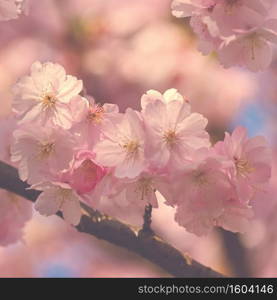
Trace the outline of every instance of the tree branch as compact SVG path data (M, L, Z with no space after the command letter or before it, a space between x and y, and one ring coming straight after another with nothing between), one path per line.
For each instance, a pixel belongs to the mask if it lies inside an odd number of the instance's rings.
M104 240L116 245L127 249L136 253L162 268L174 277L224 277L223 275L199 263L162 240L158 237L154 235L152 231L138 230L129 225L123 223L119 221L94 210L82 203L85 213L82 217L80 223L76 228L79 232L83 232ZM34 202L38 196L40 192L33 190L25 190L30 186L22 181L18 178L17 170L13 167L8 165L0 161L0 188L7 190ZM150 207L146 209L145 216L151 223L151 214L149 219L148 213L152 211ZM58 213L59 217L62 214Z
M151 234L153 235L154 233L151 227L152 217L152 206L153 205L149 204L145 206L145 210L143 218L144 222L143 224L142 231L145 233Z

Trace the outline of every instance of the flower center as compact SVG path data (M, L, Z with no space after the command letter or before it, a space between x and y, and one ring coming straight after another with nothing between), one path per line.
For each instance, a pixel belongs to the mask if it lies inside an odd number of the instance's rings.
M52 107L54 107L57 100L57 98L52 94L47 94L42 97L42 104L44 109L54 108Z
M126 151L129 154L133 154L137 153L139 147L139 143L137 141L131 140L133 141L129 141L123 145L123 147Z
M238 175L240 175L242 177L246 177L255 170L247 160L243 159L239 159L236 157L234 157L235 164Z
M61 187L60 186L58 191L60 198L61 196L61 201L59 209L61 209L65 201L72 200L71 193L73 192L69 189L66 189Z
M205 172L199 170L195 170L195 172L194 170L192 174L193 180L193 182L197 185L201 186L209 184L209 181Z
M95 123L99 123L103 120L103 116L104 110L102 106L97 105L94 107L90 107L89 112L87 116L87 119L90 121Z
M172 144L176 143L177 137L176 132L172 130L169 130L165 132L163 136L163 138L168 145L174 145Z
M69 189L60 188L59 191L59 192L61 196L64 200L67 198L69 198L70 194L71 194L71 190Z
M45 159L45 158L49 157L49 156L54 150L54 148L55 144L53 143L48 143L46 144L40 144L39 147L39 156L41 159Z

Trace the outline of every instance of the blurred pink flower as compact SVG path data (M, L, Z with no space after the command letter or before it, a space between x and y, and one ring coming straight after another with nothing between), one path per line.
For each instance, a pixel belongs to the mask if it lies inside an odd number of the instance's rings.
M216 2L217 3L211 13L212 18L214 19L219 29L222 36L226 37L232 35L236 29L247 30L256 26L263 21L268 13L268 8L262 0L231 0L233 1L225 0L221 0Z
M268 43L273 43L277 44L277 19L268 20L263 24L250 30L241 30L236 32L236 35L234 35L229 38L224 40L219 50L219 57L220 61L225 67L229 67L232 65L246 66L249 70L254 71L258 71L266 69L271 64L272 58L272 46Z
M248 1L246 0L240 0L204 1L174 0L172 3L172 13L177 17L186 17L191 16L190 24L194 31L199 36L199 50L206 55L215 50L218 52L220 62L226 67L237 65L243 66L254 72L266 69L270 64L272 60L272 47L269 43L277 43L276 19L268 19L270 6L270 3L259 0Z
M1 196L0 203L0 246L6 246L15 242L22 238L23 232L23 228L26 223L32 216L32 203L24 199L6 191L0 189L0 198Z

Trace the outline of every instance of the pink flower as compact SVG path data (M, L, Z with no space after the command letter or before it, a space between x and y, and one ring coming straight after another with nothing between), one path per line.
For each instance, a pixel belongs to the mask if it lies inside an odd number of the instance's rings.
M24 13L26 14L27 13L28 3L29 0L0 0L0 21L6 21L17 18L19 14Z
M78 114L78 119L75 118L75 124L72 130L78 135L79 135L81 140L80 143L82 143L83 147L87 147L89 149L93 149L94 145L99 141L102 125L105 119L117 114L119 110L117 105L113 104L106 103L102 105L96 104L94 99L90 97L88 101L86 101L85 105L81 106L77 103L74 102L74 107L72 107L72 112L79 110L81 114Z
M61 126L65 128L70 128L72 124L72 116L69 104L72 99L79 94L82 89L82 81L78 80L74 77L66 74L64 69L62 66L48 62L43 64L36 62L31 66L31 76L25 76L15 85L14 90L15 96L13 106L14 110L18 115L20 119L20 124L31 121L37 121L44 125L50 122L51 124Z
M119 196L117 197L117 201L118 205L123 206L130 205L139 208L143 211L145 206L148 204L152 204L153 207L158 207L158 204L155 192L156 191L155 186L155 182L153 177L147 174L142 173L140 176L134 179L124 179L120 182L121 186ZM113 198L110 199L113 201Z
M4 190L0 190L0 198L1 196L0 205L0 246L6 246L10 244L14 243L21 239L23 235L23 230L24 226L28 220L32 218L32 203L26 200Z
M175 90L172 89L165 92L163 96L156 91L150 91L142 97L143 116L145 124L146 133L145 154L147 159L149 159L153 166L160 168L168 167L170 169L175 169L182 168L186 162L191 151L204 147L210 146L209 136L205 129L207 121L203 116L197 113L191 113L189 104L183 100L182 96Z
M154 208L158 208L158 202L156 193L159 192L165 196L171 197L172 193L168 179L166 176L162 176L151 172L143 172L138 177L130 179L130 178L115 178L112 173L106 175L100 184L102 187L102 197L96 197L100 201L91 201L91 206L96 209L109 215L133 224L142 225L144 212L146 204L151 204ZM95 196L90 199L94 200ZM105 187L102 183L105 182Z
M79 224L82 213L81 214L80 200L79 196L74 192L68 184L57 182L43 182L32 186L31 188L38 190L42 192L37 199L35 203L35 209L41 214L46 216L55 215L58 211L62 211L64 219L69 223L73 225L77 225Z
M176 177L175 186L175 204L177 208L175 219L178 224L186 228L186 230L199 236L208 234L215 225L234 232L244 232L248 229L250 222L254 215L252 207L246 202L242 203L238 197L238 193L226 172L226 160L219 156L215 150L201 149L193 153L191 166L191 170L185 171Z
M183 172L180 175L176 176L175 189L175 195L174 193L177 209L175 219L178 224L186 228L190 232L194 233L199 236L207 234L211 230L215 224L215 220L223 213L223 202L231 196L231 186L227 177L222 170L222 164L208 149L201 149L193 153L190 169Z
M248 202L251 198L256 189L269 181L271 174L271 154L268 145L263 137L259 136L252 138L247 138L247 133L245 128L241 127L237 127L234 131L231 136L227 133L225 133L225 138L223 142L222 141L217 143L214 148L217 153L227 158L226 168L227 168L230 177L237 190L239 199L244 202Z
M14 132L14 143L11 149L12 156L11 161L18 163L18 168L20 177L23 181L27 180L31 183L38 182L57 174L57 172L60 172L69 167L69 163L73 159L75 142L73 137L69 132L59 128L54 129L49 127L44 127L32 126L32 124L27 124Z
M205 56L220 46L221 40L220 31L216 22L211 16L213 10L217 3L217 0L174 0L171 6L173 15L179 18L184 17L191 17L190 24L192 28L195 33L199 38L198 45L198 50L202 52Z
M250 30L245 30L237 31L236 34L225 40L222 44L219 50L219 58L221 62L225 67L229 67L232 65L246 66L250 71L260 71L266 69L270 64L272 60L272 48L270 43L277 43L277 20L273 19L267 21L263 24Z
M122 178L124 177L133 178L139 175L143 170L145 166L144 151L144 134L143 123L138 112L128 108L124 115L119 114L114 118L105 120L103 124L102 131L103 136L100 141L96 145L94 149L96 156L96 162L106 167L114 167L115 171L114 173L116 177Z
M190 24L196 34L199 38L199 50L206 55L215 50L218 52L220 61L226 68L235 65L243 66L252 71L258 71L266 69L270 64L272 60L272 47L270 43L277 43L277 20L273 19L267 20L270 8L273 4L268 1L255 0L251 1L247 0L216 0L212 1L190 0L174 0L172 3L172 13L177 17L191 17Z
M203 15L205 16L195 16L191 18L190 23L191 26L193 30L199 37L198 46L198 50L204 54L205 56L214 50L216 50L222 43L222 39L219 28L218 27L215 21L208 15Z
M121 200L124 206L128 202L133 202L134 206L143 207L148 204L152 204L152 206L156 208L158 207L158 203L156 195L157 191L166 197L171 195L170 183L165 175L160 175L150 172L142 172L138 177L131 179L127 178L118 180L118 181L115 185L116 189L116 193L111 196L111 202L114 195L118 194L122 194Z
M95 155L88 151L81 151L77 153L72 167L69 172L69 183L72 188L77 191L78 194L83 194L91 192L96 186L100 182L107 172L104 168L98 165L94 161Z

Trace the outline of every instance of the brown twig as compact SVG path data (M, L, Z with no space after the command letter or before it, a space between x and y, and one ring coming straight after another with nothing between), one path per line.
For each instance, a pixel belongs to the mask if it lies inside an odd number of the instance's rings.
M162 268L174 277L224 277L223 275L199 263L170 245L158 237L153 234L149 234L151 219L151 213L152 207L148 206L145 212L145 216L146 220L144 228L138 232L135 228L110 217L102 214L82 204L82 206L86 213L82 217L80 223L76 228L79 232L83 232L104 240L121 247L125 248L138 254ZM38 196L40 192L32 190L25 190L30 186L20 180L15 168L5 163L0 162L0 188L7 190L34 202Z
M147 204L145 207L145 210L143 218L144 220L143 226L141 231L146 234L148 234L153 235L154 233L152 229L151 230L152 214L152 206L151 204Z

